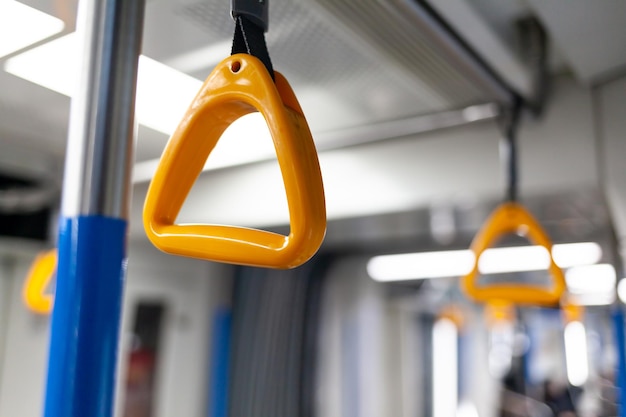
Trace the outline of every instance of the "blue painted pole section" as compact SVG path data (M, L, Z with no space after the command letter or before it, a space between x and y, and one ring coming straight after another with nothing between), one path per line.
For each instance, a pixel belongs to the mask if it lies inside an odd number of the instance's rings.
M471 362L467 360L470 352L470 345L471 339L468 334L459 329L459 332L457 344L457 361L458 365L457 367L458 371L457 394L459 401L464 400L468 394L466 380L471 373L471 369L468 369Z
M228 412L229 391L228 389L230 381L229 374L230 366L230 352L232 320L232 314L229 308L221 308L216 311L213 322L212 343L212 352L211 387L209 395L210 401L210 405L208 417L228 417Z
M626 338L624 326L624 314L621 304L613 307L612 315L618 360L618 367L616 375L618 414L621 417L626 417Z
M56 291L52 322L45 410L44 417L111 417L113 413L119 328L126 263L125 247L127 223L123 220L100 216L79 216L60 220L58 267Z

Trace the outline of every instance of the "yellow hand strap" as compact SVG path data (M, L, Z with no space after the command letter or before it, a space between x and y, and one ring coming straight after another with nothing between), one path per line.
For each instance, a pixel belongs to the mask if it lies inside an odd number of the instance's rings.
M500 205L491 215L472 242L471 249L475 255L475 263L471 272L462 279L462 288L469 297L481 302L500 301L518 304L545 306L553 306L558 304L566 287L565 279L562 271L555 263L551 253L552 243L547 235L540 225L528 211L518 203L509 202ZM522 235L546 249L550 255L549 271L553 279L552 287L545 287L511 283L477 286L477 279L479 275L478 262L482 253L496 242L498 238L506 234L517 234Z
M53 249L38 255L33 262L26 278L22 293L24 303L31 311L41 314L48 314L52 311L54 296L46 292L52 278L55 275L57 266L57 250Z
M317 154L310 130L296 97L288 83L280 73L275 72L275 83L260 60L247 54L235 54L222 61L209 76L167 145L147 193L143 217L146 234L155 246L167 253L229 263L263 267L292 268L306 262L318 250L326 232L326 214L324 192ZM286 191L290 220L290 234L286 236L261 230L232 226L204 224L174 224L179 212L193 184L199 176L208 157L226 128L238 118L256 110L260 111L267 122L275 147Z

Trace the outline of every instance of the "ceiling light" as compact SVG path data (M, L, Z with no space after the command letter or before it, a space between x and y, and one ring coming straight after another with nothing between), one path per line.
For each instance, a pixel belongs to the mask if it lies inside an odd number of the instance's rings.
M378 256L371 258L367 265L368 274L375 280L380 281L391 281L448 277L459 276L467 274L472 269L475 258L474 254L468 250L458 250L456 251L449 251L414 253Z
M5 71L26 80L67 96L72 96L76 85L79 65L77 51L77 39L73 33L56 39L17 55L7 60L4 66Z
M572 267L566 271L566 277L567 285L570 296L572 302L579 305L610 305L615 301L616 295L616 273L614 267L608 264L591 265Z
M573 267L566 271L566 278L568 289L572 294L587 294L594 293L599 294L614 293L616 282L616 273L614 267L609 264L592 265Z
M173 132L200 88L202 83L198 80L143 55L139 58L136 105L137 122L168 135ZM73 96L77 86L78 72L80 68L80 58L77 52L79 39L72 33L49 42L8 59L4 66L7 72L67 96Z
M580 243L574 243L553 245L552 252L553 259L558 266L562 268L570 268L576 266L590 265L598 263L602 257L602 250L599 244L592 242L582 242Z
M42 12L17 1L9 0L2 0L0 3L0 40L0 58L25 48L33 44L41 41L60 32L64 29L65 25L62 20Z
M169 136L173 133L201 86L201 81L155 60L142 55L139 60L136 103L136 117L139 123ZM71 33L9 59L5 64L5 71L67 96L73 96L80 67L77 44L79 40L75 33ZM206 164L204 169L213 169L256 161L260 159L273 157L275 152L271 136L264 117L260 113L256 112L242 117L231 124L221 137ZM139 163L133 175L133 182L151 179L156 170L158 160Z
M566 362L567 373L567 377L570 383L575 386L581 386L587 381L589 373L586 332L584 326L581 322L575 321L566 325L564 332L564 338Z
M377 256L370 259L367 265L368 274L376 281L393 281L462 276L468 274L473 269L475 258L474 253L470 250L458 250L456 251L438 251ZM504 248L494 248L484 251L479 261L479 269L482 274L489 274L544 270L549 268L549 255L546 249L540 246L520 246ZM601 259L602 253L600 246L593 242L553 245L552 252L556 262L562 269L596 263Z
M433 389L433 417L448 417L455 416L457 410L458 394L457 390L458 382L458 331L454 323L448 319L441 319L434 323L432 331L432 367Z
M622 278L618 283L617 288L617 293L619 298L622 303L626 303L626 278Z
M142 55L139 60L136 101L136 115L138 122L157 131L170 135L176 128L201 87L202 82L170 67L152 59Z
M489 249L483 252L478 262L479 270L482 274L492 274L512 272L529 271L543 270L549 268L550 256L548 252L544 247L538 246L519 246L521 247L499 248Z
M583 306L603 306L610 305L614 302L616 298L615 291L603 293L574 294L570 294L568 298L573 304Z

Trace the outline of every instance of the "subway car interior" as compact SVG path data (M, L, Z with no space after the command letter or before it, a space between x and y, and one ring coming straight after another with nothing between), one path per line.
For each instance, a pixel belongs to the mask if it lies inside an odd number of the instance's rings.
M626 201L626 1L615 0L0 0L0 417L626 417L625 271Z

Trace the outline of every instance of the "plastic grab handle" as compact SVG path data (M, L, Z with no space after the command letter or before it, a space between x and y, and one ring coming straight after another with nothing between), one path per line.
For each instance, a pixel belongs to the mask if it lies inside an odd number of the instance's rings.
M167 253L221 262L261 267L288 268L299 266L315 254L322 242L326 231L326 214L323 184L316 150L308 125L294 93L284 77L276 71L274 82L260 60L247 54L235 54L222 61L209 76L168 143L149 188L145 202L143 220L147 236L156 247ZM291 228L288 236L261 230L234 226L202 224L174 224L179 212L193 184L201 172L206 161L222 134L230 124L240 117L257 110L261 112L267 122L274 144L286 191Z
M53 249L38 255L33 262L26 278L22 294L24 303L30 310L39 314L48 314L52 311L54 296L45 292L53 276L55 275L57 266L57 250Z
M468 296L479 302L500 301L518 304L545 306L553 306L558 304L566 288L566 282L562 271L555 263L551 253L552 243L543 229L531 214L521 204L509 202L500 205L491 215L472 242L471 249L475 255L475 263L471 272L461 280L463 289ZM477 279L479 275L478 262L482 253L496 242L498 238L506 234L518 234L524 236L547 249L550 254L550 261L549 270L553 280L552 287L535 286L522 284L494 284L482 286L477 286Z

